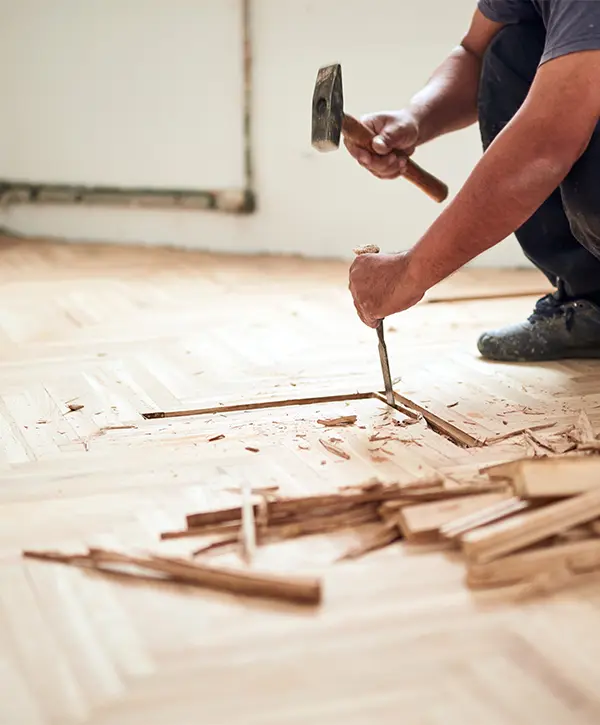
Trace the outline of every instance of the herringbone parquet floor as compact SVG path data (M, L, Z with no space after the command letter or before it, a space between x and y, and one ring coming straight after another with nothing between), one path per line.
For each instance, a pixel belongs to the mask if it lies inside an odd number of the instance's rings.
M600 625L600 588L594 579L548 597L525 600L510 591L475 595L464 587L464 567L444 550L417 551L398 545L354 563L331 564L360 531L260 549L256 567L289 572L316 572L324 578L325 602L311 613L193 589L118 581L55 565L22 560L22 548L76 548L96 544L190 552L195 541L158 543L158 532L181 527L185 513L239 499L231 489L246 480L256 486L277 485L286 494L331 490L376 476L388 480L410 480L436 472L457 477L473 476L481 464L517 456L522 449L519 436L485 447L462 448L422 423L402 429L382 454L368 439L386 411L376 399L146 421L142 414L252 401L377 390L381 384L375 337L356 318L346 293L346 264L292 259L227 257L151 249L130 249L2 240L0 251L0 719L1 725L241 725L406 723L410 725L596 725L600 720L597 632ZM475 356L474 341L480 330L520 318L530 310L533 296L424 304L387 323L388 348L398 390L480 440L545 418L569 419L583 406L594 419L598 367L586 362L520 367L486 365ZM543 291L543 282L527 273L487 273L466 277L467 290L493 288L497 294ZM350 460L339 458L322 447L317 417L356 413L358 425L335 433ZM445 291L463 298L460 276Z

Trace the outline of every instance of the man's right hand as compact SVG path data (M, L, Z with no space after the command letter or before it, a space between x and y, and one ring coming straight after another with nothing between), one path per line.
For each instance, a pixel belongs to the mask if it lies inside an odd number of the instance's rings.
M383 112L364 116L361 120L375 135L372 144L372 149L368 150L358 146L344 138L345 146L353 157L364 167L377 177L384 180L395 179L403 175L407 164L407 159L390 152L394 150L401 150L407 157L413 154L418 143L419 137L419 128L418 121L410 111L406 110L392 112Z

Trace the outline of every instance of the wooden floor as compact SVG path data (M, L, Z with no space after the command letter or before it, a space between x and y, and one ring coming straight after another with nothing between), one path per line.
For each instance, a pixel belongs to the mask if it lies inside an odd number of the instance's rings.
M475 480L482 465L519 457L527 445L519 429L574 420L582 408L600 426L600 364L586 361L524 366L493 365L478 358L474 341L483 330L523 318L547 284L534 272L470 272L445 283L414 309L385 323L396 393L442 422L449 435L441 435L424 422L402 428L403 416L372 399L146 420L143 414L172 413L232 404L376 391L382 387L375 333L358 322L348 294L346 264L295 259L222 257L173 251L82 246L2 240L0 248L0 725L282 725L405 723L409 725L579 725L600 723L599 659L600 587L595 579L545 598L525 600L510 591L474 595L464 585L464 567L445 550L415 551L401 544L353 563L331 563L361 532L261 549L254 566L266 570L316 573L324 579L325 603L314 613L195 590L112 581L58 565L23 561L22 548L78 549L95 543L189 553L196 541L158 543L158 532L182 527L185 514L239 499L231 489L245 481L255 486L277 485L285 495L329 490L371 479L411 481L437 472L453 480ZM341 414L359 416L351 428L326 430L316 420ZM368 440L385 426L394 430L385 445ZM321 444L332 439L350 458L340 458ZM473 294L498 295L498 299L472 300Z

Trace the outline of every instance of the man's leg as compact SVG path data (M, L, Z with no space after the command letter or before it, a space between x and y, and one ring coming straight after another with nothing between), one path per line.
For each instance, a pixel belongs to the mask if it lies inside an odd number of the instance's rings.
M581 177L591 178L593 161L584 164L582 158L579 180L564 183L562 192L558 188L515 234L525 254L548 278L559 292L540 300L533 315L524 323L488 333L479 338L478 348L485 358L508 361L547 360L568 357L600 357L600 310L588 303L584 311L590 319L574 328L572 307L586 298L591 302L600 301L600 258L590 251L594 239L600 256L600 215L596 215L593 234L588 228L591 218L584 213L590 206L589 191L583 194ZM505 27L494 39L484 58L479 99L479 121L484 150L488 147L521 107L533 82L543 50L545 33L542 23L535 22ZM595 157L600 163L600 141Z
M565 210L573 234L583 248L600 261L600 124L599 124L585 152L573 167L561 186L562 197ZM600 294L595 294L592 300L600 303ZM600 288L600 278L597 286ZM595 267L594 272L598 274Z

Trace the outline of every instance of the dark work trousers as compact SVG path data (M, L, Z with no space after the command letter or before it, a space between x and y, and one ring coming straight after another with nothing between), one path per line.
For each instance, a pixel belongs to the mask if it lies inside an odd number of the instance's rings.
M600 294L600 131L598 127L588 147L562 184L515 234L525 254L548 278L552 284L571 297ZM533 22L507 26L494 38L484 58L479 98L479 121L483 145L485 150L521 107L531 87L544 47L545 32L542 23Z

